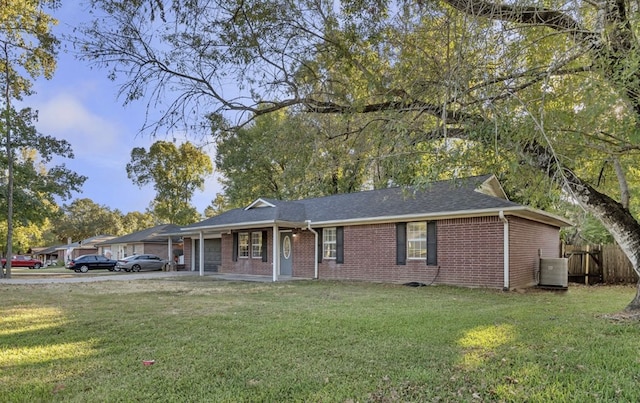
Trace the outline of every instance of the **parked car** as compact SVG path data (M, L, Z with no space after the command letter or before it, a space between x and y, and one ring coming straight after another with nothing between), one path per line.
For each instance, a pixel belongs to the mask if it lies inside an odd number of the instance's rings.
M34 259L28 256L17 255L12 257L11 262L11 267L27 267L31 269L40 269L43 265L42 260ZM2 267L5 268L7 260L3 258L1 261L2 263Z
M69 261L66 265L67 269L73 270L76 272L80 272L85 273L89 270L100 269L107 269L110 271L114 271L116 260L109 259L103 255L92 254L88 255L82 255L76 258Z
M167 260L151 254L141 254L139 255L132 255L118 260L116 264L115 270L118 271L120 270L138 272L142 270L162 270L169 262Z

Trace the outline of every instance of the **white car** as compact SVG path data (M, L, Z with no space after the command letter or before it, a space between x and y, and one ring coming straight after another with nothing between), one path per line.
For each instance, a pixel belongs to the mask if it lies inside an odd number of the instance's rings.
M127 272L133 272L159 270L165 269L165 266L169 264L169 261L152 254L141 254L139 255L132 255L122 259L118 259L114 269L117 271L123 270Z

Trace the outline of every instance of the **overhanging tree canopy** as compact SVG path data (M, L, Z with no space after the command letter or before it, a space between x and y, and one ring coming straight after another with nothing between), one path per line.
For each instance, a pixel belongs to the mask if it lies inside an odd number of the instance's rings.
M451 138L482 147L490 159L505 164L513 171L526 169L548 177L603 222L640 272L640 226L632 213L628 195L629 167L636 164L639 145L640 81L637 32L638 4L624 1L527 2L455 1L289 1L285 0L161 1L127 2L96 0L94 4L108 15L86 29L81 45L87 58L110 68L114 78L122 79L122 94L127 101L143 98L164 112L158 124L171 127L182 121L187 127L207 126L230 116L239 124L280 109L319 114L352 114L364 117L348 132L363 131L375 121L389 138L401 138L446 160ZM639 297L628 308L640 309Z

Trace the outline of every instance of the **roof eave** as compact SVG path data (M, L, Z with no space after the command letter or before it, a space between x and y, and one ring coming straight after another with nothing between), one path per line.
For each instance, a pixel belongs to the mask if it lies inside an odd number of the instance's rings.
M209 233L214 232L227 232L237 230L271 227L275 225L298 228L306 227L306 222L291 221L283 220L264 220L266 221L243 222L228 224L213 225L198 227L183 228L181 233L176 234L181 236L190 235L196 235L201 232L205 232Z
M312 222L313 226L361 225L364 224L378 224L394 222L421 220L425 219L430 220L452 219L478 217L497 216L501 210L504 214L518 216L531 220L559 227L573 226L573 224L567 220L546 212L522 206L509 207L445 212L424 213L418 214L400 215L342 220L333 220Z

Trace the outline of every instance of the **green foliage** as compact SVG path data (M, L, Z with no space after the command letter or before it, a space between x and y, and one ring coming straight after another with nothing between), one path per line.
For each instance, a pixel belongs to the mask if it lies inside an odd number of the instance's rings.
M356 191L362 189L366 168L366 152L357 149L363 136L355 135L351 138L331 139L329 130L340 123L318 119L313 120L300 116L286 116L275 113L257 118L251 127L222 133L217 142L216 165L223 177L222 182L228 206L244 206L259 197L266 197L280 199L295 199Z
M199 220L200 216L190 202L195 191L203 188L206 176L213 173L213 167L209 156L189 142L183 143L177 148L173 142L157 141L150 147L149 151L143 148L134 148L131 153L131 161L126 168L128 176L136 185L141 186L152 184L157 193L151 204L151 209L158 220L180 225L189 224Z
M49 220L45 220L43 223L35 224L31 223L23 224L18 223L14 228L12 240L12 254L27 254L32 248L44 245L55 243L55 239L51 239L50 232L52 227ZM3 255L6 255L6 251L5 247L7 243L6 235L7 233L7 225L6 220L0 221L0 243L2 249Z
M614 242L612 236L600 222L588 213L576 206L568 210L567 216L574 223L574 227L565 228L561 230L561 238L566 244L579 245L610 244Z
M52 78L56 65L56 58L59 42L51 31L52 27L57 24L57 20L45 12L45 7L56 8L60 0L5 0L0 11L0 42L3 46L0 52L0 85L1 93L9 98L20 100L26 95L31 95L32 79L42 76L48 79Z
M112 210L106 206L100 205L87 198L75 199L71 204L63 205L60 217L54 221L52 232L55 237L55 241L50 240L47 244L66 243L70 238L73 242L98 235L106 235L121 236L150 228L161 223L152 212L130 212L124 215L118 210Z
M154 216L151 212L130 212L121 217L122 227L124 233L119 235L123 235L132 233L136 232L153 227L159 224L158 220Z
M190 128L215 116L214 134L222 128L220 117L230 114L243 129L221 137L219 162L227 179L225 186L231 205L241 204L260 196L291 198L410 183L421 185L435 178L494 172L502 177L506 192L516 201L557 211L564 208L563 201L580 202L621 241L631 244L625 250L637 250L640 243L637 200L621 207L622 195L639 186L638 166L640 103L640 55L637 35L640 15L625 3L537 1L500 2L452 0L433 2L346 0L338 2L297 1L215 0L205 9L190 1L151 2L125 6L114 0L95 0L94 5L107 11L107 17L83 31L89 35L79 41L87 58L110 66L128 100L151 95L157 101L170 90L180 89L158 124L172 127L181 120ZM144 24L155 11L163 17ZM229 95L227 84L234 83L237 91ZM154 28L153 43L144 34ZM275 117L259 121L259 117L278 112ZM621 164L618 172L611 168L614 161ZM205 114L197 113L206 104Z
M108 207L99 205L86 198L75 200L71 203L62 207L63 216L54 223L54 230L60 242L66 243L69 238L73 242L99 235L124 235L125 230L122 226L121 217L121 213L111 211ZM133 232L128 230L126 233Z
M208 218L215 216L222 213L228 209L228 200L223 193L217 193L215 198L210 205L205 208L204 215L207 219Z
M243 402L268 401L376 402L571 401L639 401L637 368L637 322L611 321L602 316L621 310L634 292L634 287L573 287L565 293L537 291L518 293L444 287L409 288L398 285L318 281L259 283L217 281L212 277L171 280L105 281L100 283L3 286L0 313L3 347L0 351L0 395L7 401L198 401ZM156 360L153 366L143 366L142 360Z
M29 108L25 108L18 112L10 110L9 119L12 123L12 135L9 146L12 150L13 162L12 172L14 181L21 185L12 190L15 201L14 220L24 223L28 222L39 223L53 214L57 204L55 198L59 197L65 199L69 198L73 192L79 191L86 178L70 170L63 165L50 165L51 160L55 156L73 158L71 146L66 140L61 140L37 132L35 127L36 113ZM7 210L7 179L6 175L0 184L5 197L0 200L0 208ZM7 148L6 125L0 120L0 132L3 136L0 142L3 148ZM0 159L0 171L8 173L8 159L4 154Z
M58 40L50 30L58 22L45 12L46 7L56 7L59 0L8 0L3 2L0 11L0 93L2 98L0 116L0 132L4 154L1 158L0 167L5 173L3 180L4 194L3 202L6 213L6 255L12 255L14 227L24 228L41 223L54 211L54 196L59 195L63 198L79 188L85 178L70 171L63 166L45 168L44 163L50 162L53 155L72 157L70 146L67 142L37 133L32 123L36 116L28 107L17 112L12 105L14 100L21 100L32 93L32 80L41 76L50 79L55 69ZM11 277L10 264L1 271L2 276ZM36 164L36 152L43 159L42 163Z

